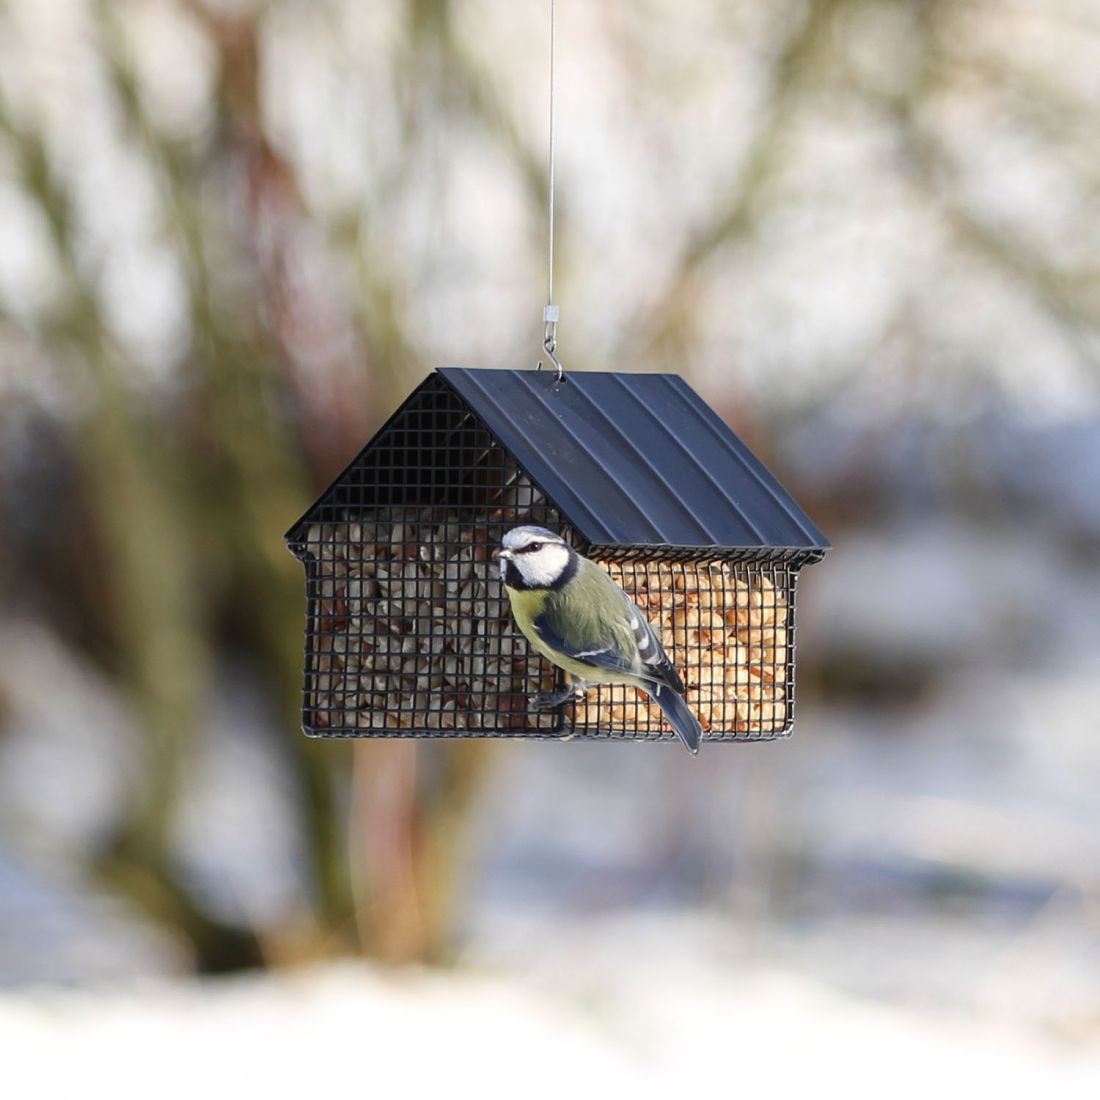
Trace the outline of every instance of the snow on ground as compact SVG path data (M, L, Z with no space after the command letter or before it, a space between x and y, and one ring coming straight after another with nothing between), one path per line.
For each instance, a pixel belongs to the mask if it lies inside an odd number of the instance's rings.
M833 1086L853 1098L876 1095L1100 1096L1100 882L1096 876L1100 622L1096 565L1040 529L1006 541L973 525L852 536L804 586L802 650L810 671L838 652L906 668L919 656L928 682L906 702L816 694L808 677L795 738L783 744L708 750L704 767L672 746L523 744L504 750L472 823L472 856L462 907L459 970L393 973L348 962L314 970L203 983L172 978L185 964L174 945L79 876L79 855L106 831L129 782L134 723L105 682L43 631L8 623L0 632L0 679L8 712L0 759L0 1021L0 1091L14 1097L71 1097L96 1087L116 1096L317 1096L334 1087L417 1097L439 1088L483 1095L752 1093L781 1098ZM281 773L263 762L263 710L234 680L213 702L198 756L199 794L182 821L180 853L213 908L226 919L275 920L302 888Z
M1100 1048L1055 1042L1032 1031L978 1024L969 1018L877 1007L783 972L750 970L720 979L637 976L605 987L597 997L586 983L519 983L498 973L386 971L348 963L278 976L152 986L139 992L30 992L0 996L0 1034L6 1095L61 1100L106 1087L117 1100L154 1094L161 1100L235 1095L273 1097L375 1094L408 1097L448 1094L555 1096L761 1095L782 1098L837 1087L846 1097L956 1095L1094 1097L1100 1087Z

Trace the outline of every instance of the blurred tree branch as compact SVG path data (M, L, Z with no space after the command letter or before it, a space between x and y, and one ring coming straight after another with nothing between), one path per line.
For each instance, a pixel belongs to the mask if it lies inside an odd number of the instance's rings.
M194 340L192 362L195 390L193 453L200 463L182 504L194 530L209 527L218 532L218 543L203 542L209 574L224 577L225 589L214 598L246 615L250 643L262 656L280 704L282 749L293 759L300 786L302 819L311 854L312 878L323 926L338 926L346 920L350 905L336 792L341 746L320 746L303 738L298 728L302 612L299 568L281 544L280 531L309 501L298 449L277 411L284 407L279 378L264 361L279 363L286 358L281 348L266 345L261 318L237 311L233 316L215 299L205 257L202 215L196 205L199 171L156 132L144 114L110 5L99 0L105 59L127 124L163 183L167 222L186 261ZM265 189L294 194L289 169L276 158L260 132L252 22L229 24L210 21L225 77L219 94L219 141L210 156L227 161L243 158L244 184L260 203Z
M0 135L18 169L20 186L43 214L63 273L63 305L28 336L89 402L74 401L74 444L110 596L91 610L143 719L146 777L101 867L119 889L192 939L205 966L241 965L260 955L247 933L209 919L174 865L171 832L213 677L234 649L256 657L278 715L273 743L295 775L308 856L305 934L286 927L273 934L275 958L339 949L354 941L392 961L447 956L468 813L499 746L386 742L350 746L308 742L298 734L303 600L300 569L282 546L281 533L425 370L427 308L420 300L427 260L409 253L397 224L412 211L435 233L431 195L448 198L448 164L471 146L502 154L502 184L518 192L533 255L541 255L547 180L541 135L528 135L489 54L464 29L458 5L430 0L393 0L394 31L374 57L357 54L347 31L362 7L271 2L238 9L181 3L210 42L214 75L211 131L189 142L167 138L150 110L127 28L130 8L95 0L88 54L106 73L112 122L157 182L153 232L167 242L183 273L190 336L163 394L143 391L139 365L111 330L99 274L83 252L72 198L78 183L51 159L47 118L22 119L0 99ZM806 155L800 127L826 113L832 96L883 122L894 143L881 158L903 201L935 213L954 249L1035 302L1095 368L1098 274L1087 255L1064 264L967 197L964 164L928 107L974 86L994 92L1009 121L1034 127L1094 202L1100 181L1090 150L1091 107L1038 67L957 36L968 12L999 23L1024 6L897 0L791 0L777 6L755 46L766 67L760 111L744 137L715 152L711 209L698 219L672 194L661 211L670 225L656 246L674 253L638 306L627 306L606 337L611 359L682 371L705 336L708 293L730 253L760 260L753 232L786 201L786 173ZM350 116L365 127L386 111L385 150L365 142L358 194L336 212L310 199L309 174L268 116L270 19L283 14L328 30L322 61L371 67L373 100ZM884 12L901 13L915 67L876 86L850 57L850 31ZM886 322L889 332L913 327L903 303ZM1074 34L1094 34L1092 21L1070 14L1064 21ZM732 28L718 50L724 64L734 57ZM617 48L633 49L651 30L648 10L643 31ZM317 335L330 335L337 351L317 353ZM311 261L325 276L312 283L300 274ZM836 217L860 218L839 196ZM531 77L542 87L541 57Z
M1026 291L1073 340L1080 356L1096 366L1099 353L1093 339L1100 319L1100 301L1096 298L1100 283L1100 267L1078 275L1060 271L1014 237L1008 228L991 226L960 197L955 167L932 129L921 121L921 106L941 91L946 76L956 70L949 61L936 17L941 3L923 5L918 19L920 64L909 92L892 97L880 96L876 99L898 132L906 168L927 202L936 210L962 247L1004 272L1013 284ZM970 73L1008 88L1019 85L1018 77L995 66L976 68Z
M81 468L97 519L104 567L109 570L110 620L102 624L112 641L141 717L147 740L142 783L117 834L101 853L100 870L107 882L132 885L128 895L152 913L187 932L203 965L237 964L242 957L255 959L240 936L204 915L177 880L171 846L171 826L185 772L189 740L208 673L193 600L195 565L176 504L174 474L182 462L173 438L139 417L101 318L98 303L78 265L69 201L37 133L15 122L0 101L0 129L14 153L24 186L47 214L58 258L66 277L67 309L41 336L62 353L58 361L90 368L93 400L76 433ZM228 937L237 943L233 952L222 950Z
M753 225L758 201L783 160L785 131L802 105L807 84L812 80L828 37L823 32L844 0L812 0L807 5L789 4L790 26L787 35L772 64L765 109L756 123L755 134L743 156L736 181L715 205L714 213L705 223L691 228L685 247L648 311L649 319L640 324L621 357L683 363L695 339L696 307L702 271L713 257L746 233Z

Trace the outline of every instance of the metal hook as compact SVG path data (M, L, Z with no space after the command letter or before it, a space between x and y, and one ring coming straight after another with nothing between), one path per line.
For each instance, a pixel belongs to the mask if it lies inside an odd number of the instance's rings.
M554 365L556 369L555 383L564 381L564 367L562 363L556 356L554 352L554 343L548 340L544 345L544 349L547 356ZM537 370L542 371L542 363L540 359L537 365Z
M559 308L555 305L547 305L544 309L544 340L543 345L546 355L554 365L556 369L556 382L562 382L564 378L564 366L555 354L556 344L556 332L559 315ZM542 364L541 359L537 365L536 370L542 371Z

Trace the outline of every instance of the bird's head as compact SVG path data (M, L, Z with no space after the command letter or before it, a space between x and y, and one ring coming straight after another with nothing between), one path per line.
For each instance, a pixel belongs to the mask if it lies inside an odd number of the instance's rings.
M504 535L500 549L493 554L500 562L501 579L510 587L517 589L551 589L561 587L577 569L577 555L561 536L547 529L536 526L520 526L509 531Z

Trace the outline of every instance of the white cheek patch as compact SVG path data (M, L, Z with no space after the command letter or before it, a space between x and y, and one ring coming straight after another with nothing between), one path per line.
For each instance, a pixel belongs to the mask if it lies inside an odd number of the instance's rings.
M651 643L648 633L640 638L639 645L639 650L642 651L648 649Z
M533 587L549 587L559 578L569 563L569 550L565 545L550 544L533 553L520 554L516 560L525 582Z

